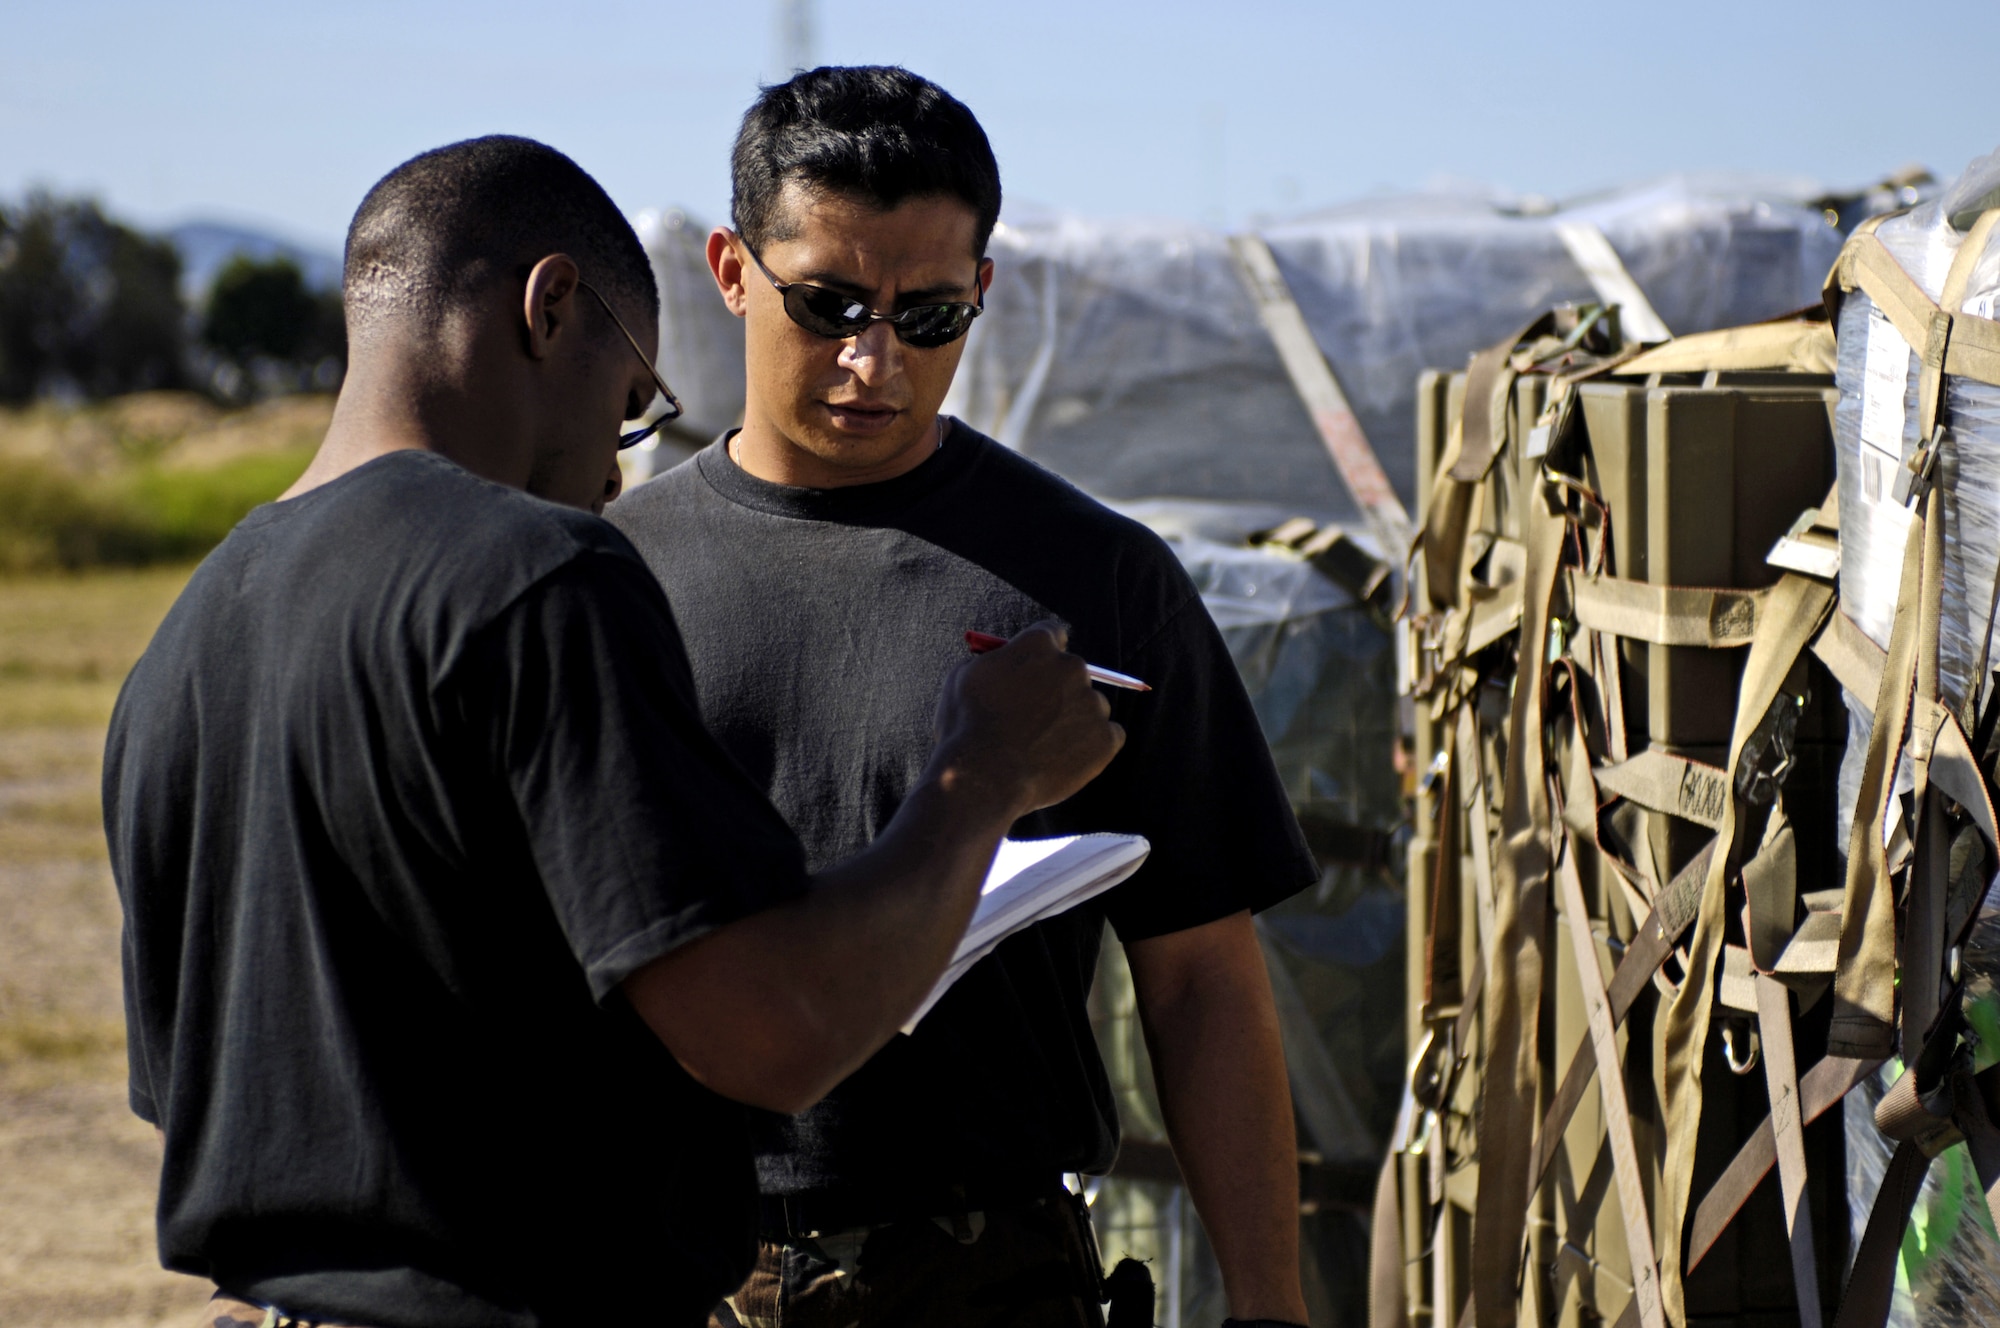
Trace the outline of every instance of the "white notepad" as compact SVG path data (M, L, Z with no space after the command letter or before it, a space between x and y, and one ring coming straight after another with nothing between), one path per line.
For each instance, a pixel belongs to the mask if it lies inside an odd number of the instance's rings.
M902 1031L908 1034L960 977L1012 933L1065 911L1125 881L1142 865L1150 851L1149 842L1141 836L1098 833L1036 840L1003 840L984 884L979 903L951 963Z

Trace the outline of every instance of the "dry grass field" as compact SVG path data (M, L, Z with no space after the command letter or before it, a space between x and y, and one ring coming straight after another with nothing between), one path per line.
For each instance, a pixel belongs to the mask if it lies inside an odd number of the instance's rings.
M159 1156L154 1134L126 1109L118 948L119 915L102 836L97 792L104 728L121 681L186 578L186 567L0 579L0 1325L40 1328L192 1328L207 1286L158 1268L151 1220Z

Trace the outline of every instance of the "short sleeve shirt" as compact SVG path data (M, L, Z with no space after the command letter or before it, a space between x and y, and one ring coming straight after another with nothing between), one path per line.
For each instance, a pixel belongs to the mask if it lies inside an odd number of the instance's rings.
M760 1180L767 1193L907 1190L909 1204L929 1202L953 1185L1108 1168L1117 1145L1116 1109L1089 1025L1087 999L1105 921L1126 941L1162 936L1276 902L1318 878L1236 669L1196 590L1163 540L965 425L948 424L941 449L912 471L884 483L822 491L769 484L742 471L719 442L608 509L659 577L686 638L703 720L791 821L816 868L863 849L891 818L930 758L934 707L945 675L966 656L966 629L1009 635L1048 617L1067 621L1075 654L1149 682L1153 691L1108 693L1129 742L1105 773L1075 797L1014 827L1017 837L1108 831L1143 834L1153 845L1148 864L1117 890L1010 939L961 979L910 1036L898 1037L818 1106L795 1118L756 1114Z
M699 724L681 641L656 584L622 536L604 522L483 481L429 453L392 453L296 499L256 509L199 568L124 687L110 728L104 787L107 831L122 905L133 1107L167 1132L158 1229L164 1263L298 1316L392 1327L694 1321L747 1271L753 1228L751 1152L744 1109L693 1083L621 998L618 983L653 957L806 888L801 846L763 794Z

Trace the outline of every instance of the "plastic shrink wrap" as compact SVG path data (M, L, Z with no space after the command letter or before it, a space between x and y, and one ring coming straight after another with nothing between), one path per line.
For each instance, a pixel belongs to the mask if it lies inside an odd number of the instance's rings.
M706 261L707 226L678 209L640 212L633 225L648 256L661 297L657 366L684 406L684 416L657 442L650 441L620 457L627 468L627 484L637 484L686 458L716 435L740 422L744 404L745 378L742 324L724 305Z
M1373 612L1305 560L1283 552L1242 547L1242 537L1292 514L1290 510L1221 504L1141 503L1122 508L1166 536L1200 590L1239 667L1295 807L1309 825L1340 825L1388 839L1402 819L1401 792L1394 770L1395 702L1392 644ZM1303 1147L1336 1171L1371 1181L1396 1111L1403 1067L1403 900L1396 873L1384 866L1329 865L1318 885L1260 915L1258 924L1276 996ZM1129 1255L1151 1260L1160 1289L1159 1323L1169 1328L1219 1322L1227 1313L1220 1278L1185 1193L1176 1186L1115 1178L1098 1183L1092 1207L1107 1263ZM1302 1234L1307 1293L1315 1324L1364 1323L1368 1226L1359 1205L1329 1204L1304 1218ZM1120 948L1107 944L1093 1000L1100 1038L1129 1139L1165 1138Z
M1105 498L1169 497L1285 503L1292 512L1348 520L1354 512L1235 270L1224 235L1187 224L1095 221L1015 211L994 236L995 279L946 408ZM1815 191L1805 183L1676 178L1579 201L1563 208L1466 191L1372 200L1258 228L1405 504L1414 499L1414 382L1424 367L1458 364L1551 304L1601 298L1563 238L1562 228L1587 224L1601 232L1668 328L1679 334L1751 322L1813 303L1843 237L1821 211L1799 205Z
M1911 513L1894 497L1896 475L1918 444L1919 357L1863 291L1846 295L1840 312L1837 375L1841 395L1835 422L1841 528L1841 608L1877 645L1888 647ZM2000 557L2000 387L1947 376L1940 419L1946 422L1935 475L1943 490L1945 568L1940 636L1941 689L1954 709L1965 698L1991 628L1996 565ZM1961 1143L1944 1152L1928 1173L1902 1246L1892 1324L1948 1328L2000 1321L2000 1248L1970 1159ZM1941 196L1881 224L1877 233L1894 260L1935 300L1965 234L1979 211L2000 204L2000 152L1975 161ZM1895 1061L1850 1096L1845 1105L1853 1240L1857 1245L1894 1147L1873 1125L1873 1108L1902 1065ZM2000 893L1990 892L1966 949L1968 1018L1978 1035L1980 1068L2000 1060ZM1850 712L1850 736L1840 775L1842 851L1858 791L1875 698L1844 693ZM2000 299L2000 243L1991 243L1975 265L1963 310L1991 318ZM1899 793L1912 786L1906 757L1898 778Z

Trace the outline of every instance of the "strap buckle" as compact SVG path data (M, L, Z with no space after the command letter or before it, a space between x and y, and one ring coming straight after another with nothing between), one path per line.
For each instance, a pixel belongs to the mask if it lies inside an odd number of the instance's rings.
M1795 763L1795 748L1799 717L1807 699L1805 695L1794 696L1780 689L1763 718L1746 743L1740 756L1735 779L1736 793L1752 806L1767 806L1774 803L1783 784Z
M1892 498L1899 504L1907 506L1924 500L1934 480L1937 460L1945 435L1945 425L1939 424L1933 431L1931 437L1919 446L1897 473L1892 490Z

